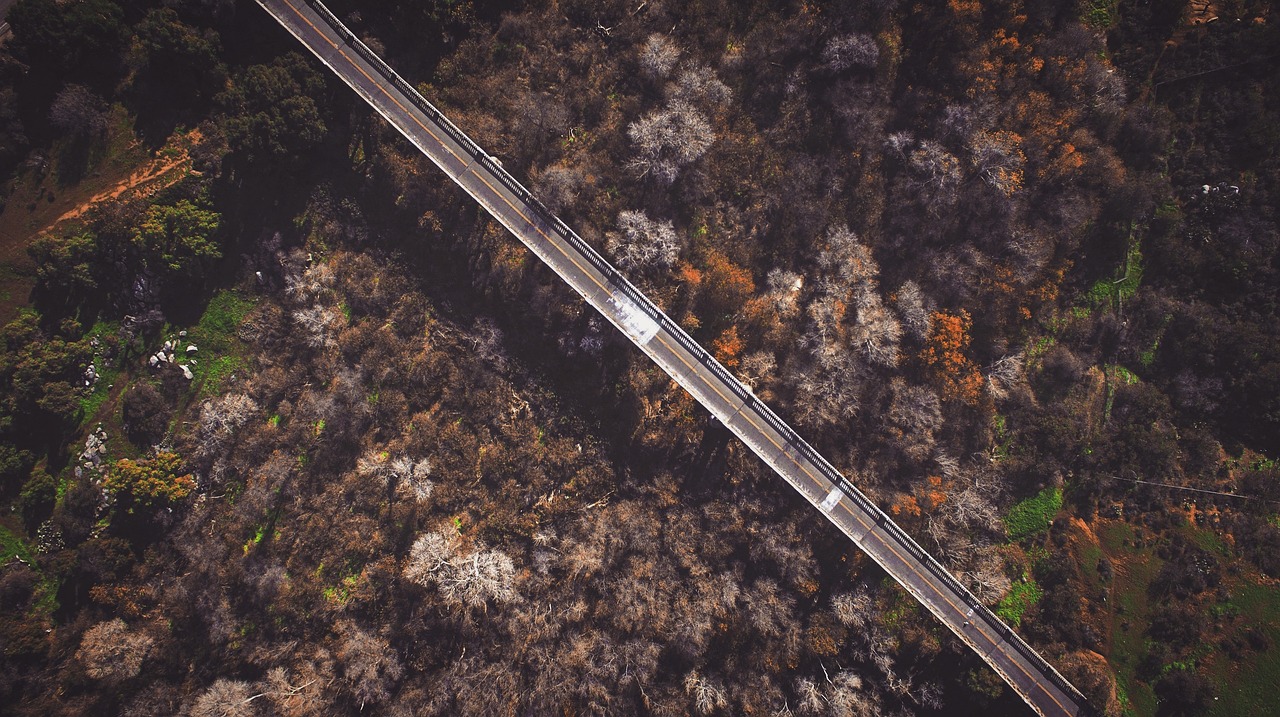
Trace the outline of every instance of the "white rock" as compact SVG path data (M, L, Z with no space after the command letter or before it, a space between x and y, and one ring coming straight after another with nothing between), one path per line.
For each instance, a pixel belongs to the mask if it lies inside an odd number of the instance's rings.
M187 380L193 380L193 374L189 367L183 364L180 368L181 368L184 376Z
M187 331L185 330L181 330L178 334L179 337L186 337L187 335Z
M159 359L156 355L152 355L149 359L149 365L154 368L159 363Z
M193 344L189 344L186 348L186 353L189 355L197 352L198 350L197 346Z

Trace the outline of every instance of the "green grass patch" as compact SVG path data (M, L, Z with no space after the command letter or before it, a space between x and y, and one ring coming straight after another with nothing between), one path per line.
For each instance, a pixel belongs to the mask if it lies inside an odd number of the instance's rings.
M236 347L237 342L236 333L239 327L255 304L252 300L242 297L234 290L225 290L213 295L198 323L189 333L189 339L199 346L200 350L225 351Z
M1271 647L1263 652L1251 652L1239 661L1232 661L1223 653L1210 654L1205 661L1205 671L1215 685L1217 697L1206 714L1216 717L1271 714L1274 710L1276 685L1280 685L1280 591L1273 587L1246 579L1231 587L1233 607L1239 611L1241 626L1257 626L1270 639Z
M1000 601L995 610L995 614L1008 624L1014 627L1019 627L1025 611L1036 604L1042 599L1044 594L1043 590L1034 579L1027 577L1022 581L1014 584L1007 595Z
M21 536L0 524L0 566L7 565L11 560L19 559L40 577L32 603L36 612L47 616L57 609L57 583L42 571L27 543Z
M1102 279L1096 282L1086 294L1089 304L1096 308L1104 308L1117 309L1135 294L1141 282L1143 271L1143 258L1139 241L1133 235L1131 230L1127 253L1122 269L1115 278Z
M3 526L0 526L0 564L6 564L15 557L30 565L34 566L34 558L24 540L19 536Z
M1150 623L1150 599L1148 588L1163 564L1150 547L1137 548L1133 546L1137 536L1132 526L1122 521L1104 523L1098 531L1098 536L1103 549L1114 565L1114 577L1111 585L1112 625L1111 641L1106 656L1117 676L1119 686L1126 696L1128 707L1124 714L1145 716L1155 715L1157 704L1155 695L1150 685L1136 677L1137 670L1147 652L1147 633Z
M201 393L205 396L212 396L220 394L224 383L234 375L245 369L247 363L240 355L223 355L212 359L203 364L198 364L193 372L201 381Z
M1005 517L1004 521L1011 540L1016 541L1047 531L1056 513L1061 509L1063 502L1063 494L1061 488L1048 488L1040 493L1013 506Z
M1103 367L1105 390L1103 417L1104 422L1109 421L1112 408L1113 408L1117 385L1134 385L1140 382L1139 377L1131 371L1118 364L1108 364Z
M196 326L189 330L187 342L196 345L199 350L195 356L196 365L191 368L203 396L212 396L221 393L223 386L230 377L246 369L247 363L243 355L243 347L237 335L238 329L255 305L254 301L241 296L233 290L225 290L213 295Z

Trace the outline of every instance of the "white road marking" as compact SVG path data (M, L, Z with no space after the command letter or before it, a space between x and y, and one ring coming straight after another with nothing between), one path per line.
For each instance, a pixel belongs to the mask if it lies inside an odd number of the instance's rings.
M609 303L616 311L619 328L638 344L648 343L659 331L659 324L652 319L629 299L621 295L614 295L609 298Z
M821 504L821 508L825 511L830 511L837 505L842 498L843 494L839 487L835 486L830 492Z

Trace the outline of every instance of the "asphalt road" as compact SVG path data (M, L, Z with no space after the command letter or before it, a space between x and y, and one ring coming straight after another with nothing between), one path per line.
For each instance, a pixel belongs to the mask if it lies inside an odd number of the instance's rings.
M257 0L269 13L468 193L694 397L987 662L1040 715L1078 715L1091 713L1082 696L899 528L709 356L565 226L536 205L536 201L495 162L425 102L323 10L300 0Z

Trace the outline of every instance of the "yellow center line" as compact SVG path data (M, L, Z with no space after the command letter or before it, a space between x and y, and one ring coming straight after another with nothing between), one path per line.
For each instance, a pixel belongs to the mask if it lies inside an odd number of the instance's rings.
M410 110L352 59L339 44L335 43L288 0L279 0L284 4L343 57L374 86L379 90L457 161L462 162L460 157ZM613 293L556 241L544 232L539 225L531 220L502 193L476 171L473 163L465 162L465 169L478 179L548 243L607 295ZM738 413L810 479L821 486L826 478L817 476L806 465L792 455L749 415L742 413L740 409ZM964 611L919 571L886 540L881 544L924 584L932 588L934 593L959 614ZM706 385L731 405L734 399L727 395L684 358L681 352L667 342L660 332L656 337L662 345ZM838 504L863 528L870 532L875 528L868 524L842 498ZM1041 688L1039 680L1025 669L1018 660L1010 661ZM995 647L1000 643L975 624L970 623ZM1070 712L1051 692L1043 691L1063 710Z

